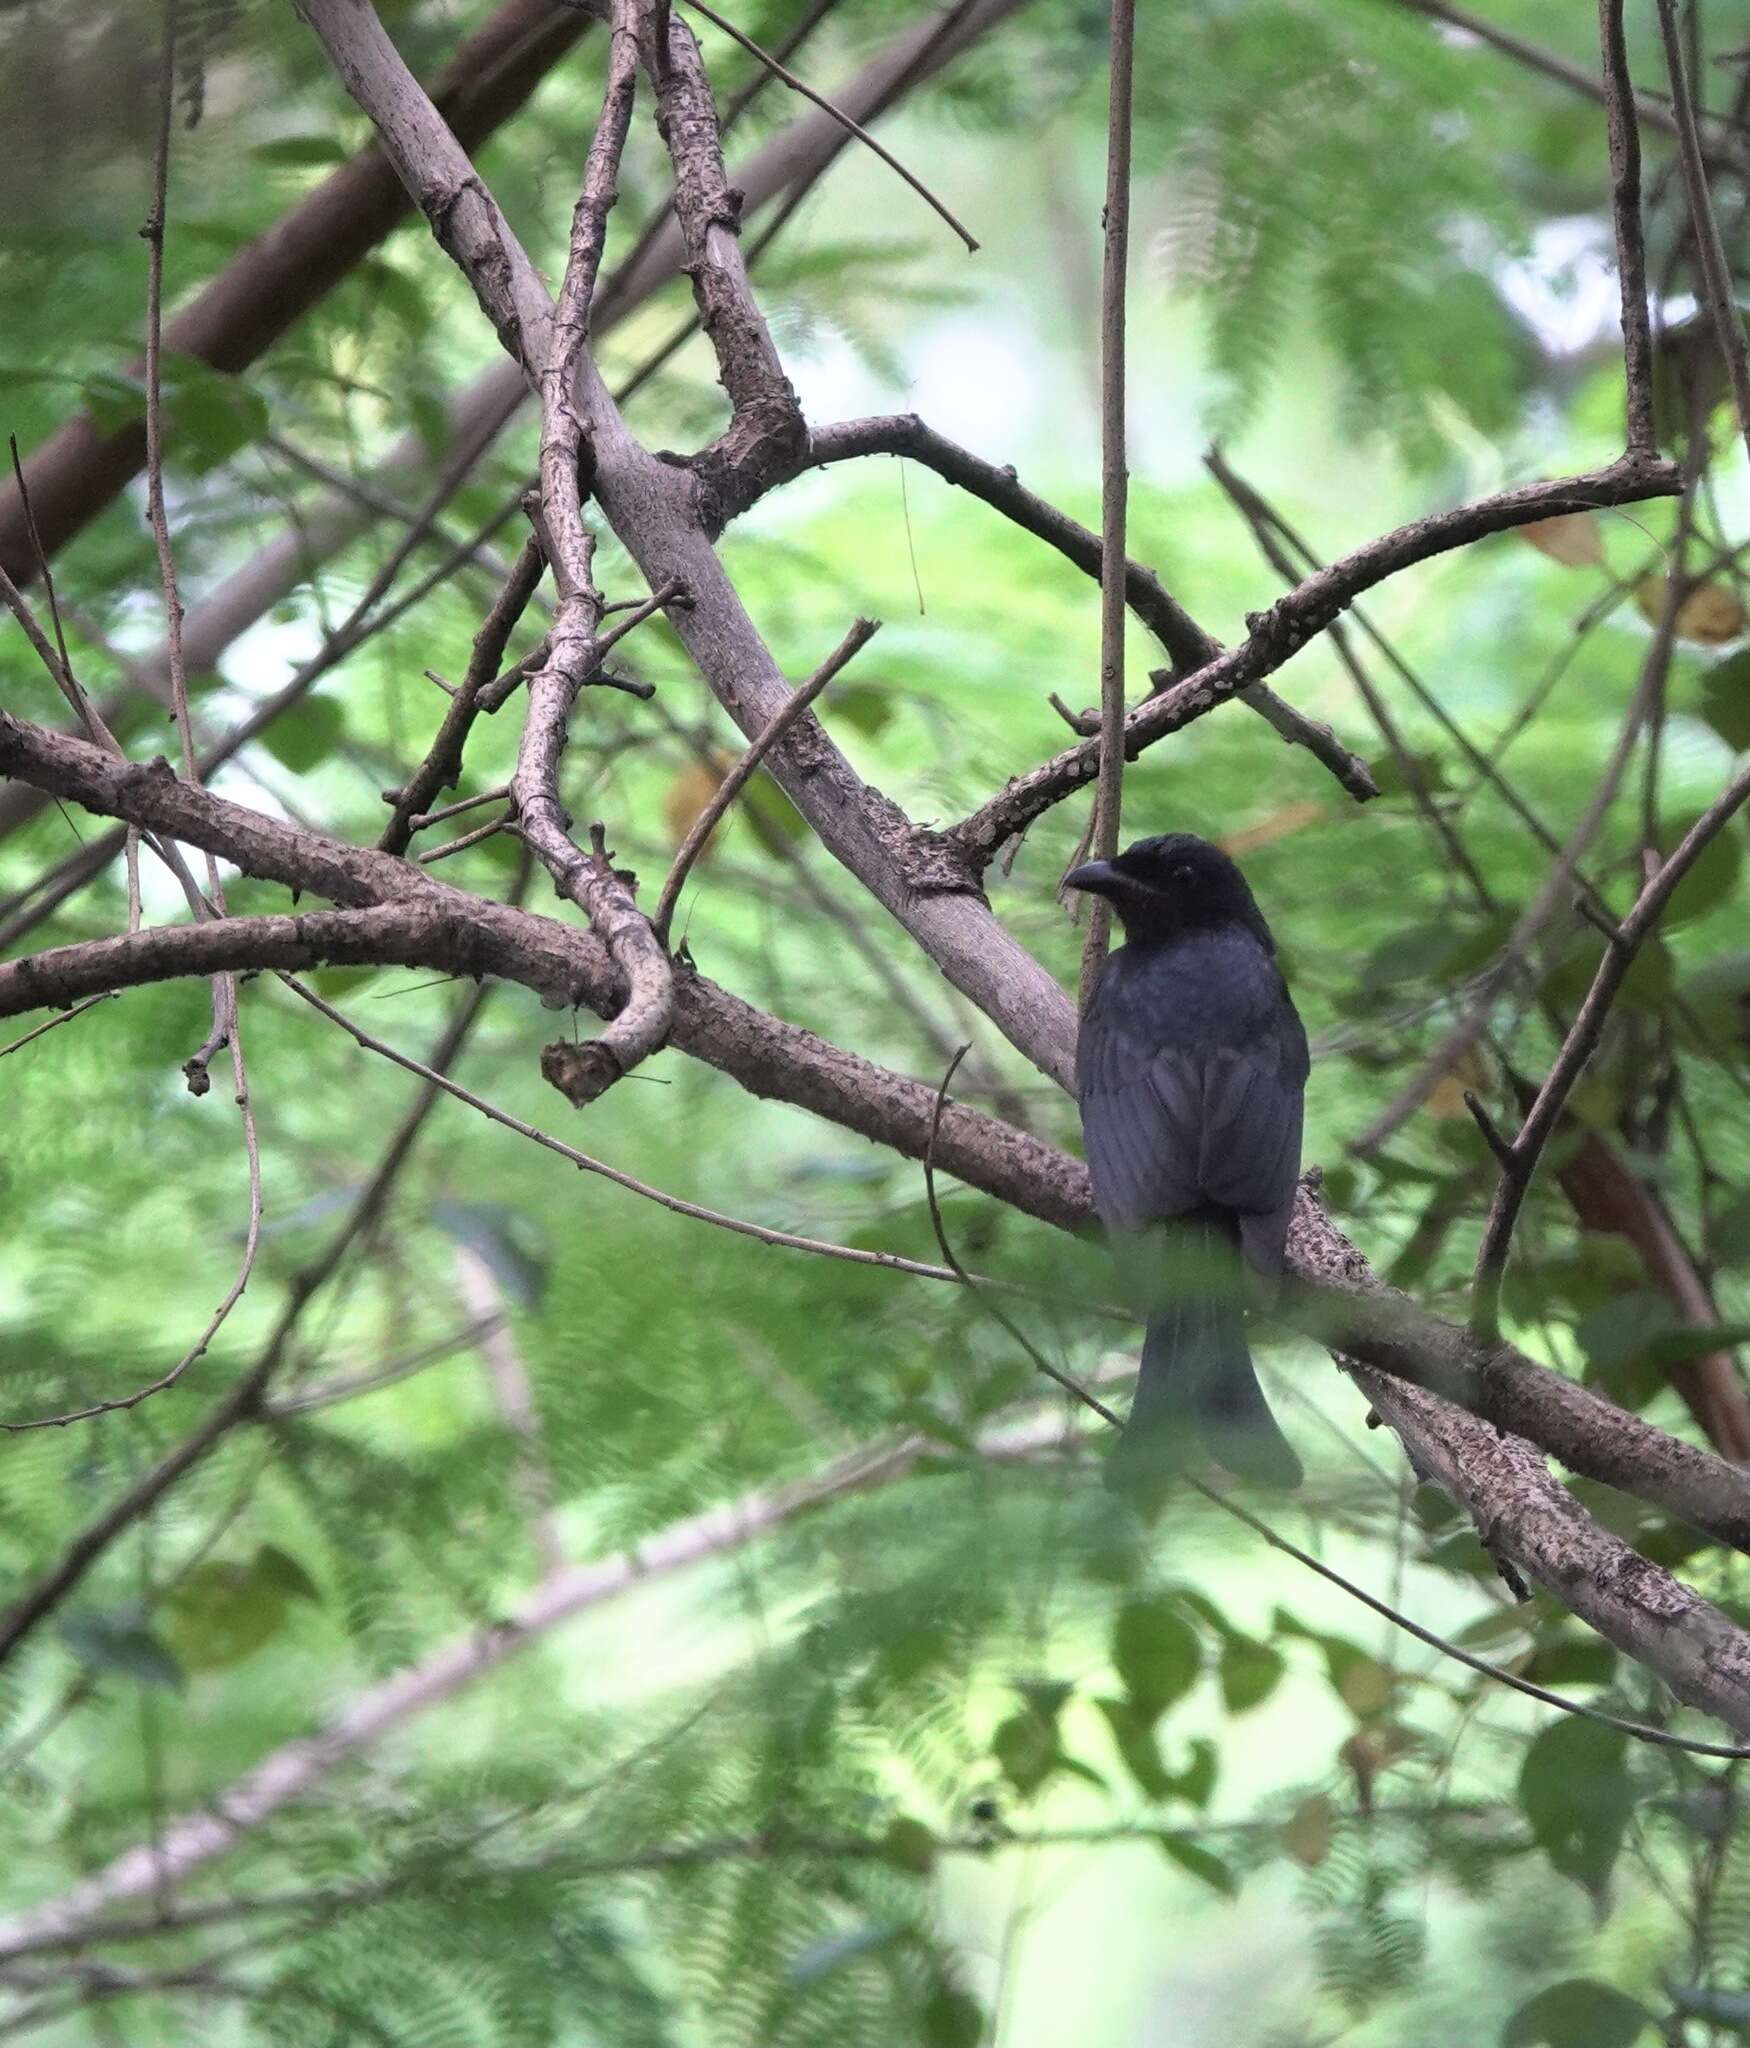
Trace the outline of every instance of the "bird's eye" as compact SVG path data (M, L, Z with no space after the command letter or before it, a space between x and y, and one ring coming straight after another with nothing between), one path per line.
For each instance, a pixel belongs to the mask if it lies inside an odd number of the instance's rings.
M1174 865L1172 869L1172 878L1178 883L1189 883L1193 878L1193 869L1190 863L1180 862Z

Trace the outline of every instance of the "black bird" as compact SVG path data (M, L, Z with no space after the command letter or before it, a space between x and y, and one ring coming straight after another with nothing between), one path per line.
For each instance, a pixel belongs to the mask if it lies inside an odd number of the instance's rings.
M1195 1456L1196 1446L1235 1474L1279 1485L1297 1485L1302 1470L1258 1388L1245 1335L1246 1267L1272 1286L1281 1274L1299 1167L1308 1051L1305 1033L1275 959L1275 942L1237 865L1216 847L1187 833L1140 840L1112 861L1093 860L1068 874L1066 885L1108 898L1128 940L1106 961L1081 1020L1075 1064L1086 1150L1097 1211L1117 1250L1121 1275L1148 1323L1131 1417L1108 1470L1115 1485L1143 1487Z

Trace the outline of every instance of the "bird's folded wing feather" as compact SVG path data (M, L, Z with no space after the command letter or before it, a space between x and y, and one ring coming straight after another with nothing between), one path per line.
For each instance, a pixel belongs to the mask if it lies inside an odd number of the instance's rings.
M1149 1050L1092 1013L1084 1019L1078 1050L1078 1079L1087 1155L1098 1210L1109 1229L1135 1229L1207 1204L1285 1223L1299 1167L1302 1109L1299 1082L1266 1054L1226 1048ZM1247 1231L1247 1252L1259 1263L1280 1263L1258 1258L1264 1247Z

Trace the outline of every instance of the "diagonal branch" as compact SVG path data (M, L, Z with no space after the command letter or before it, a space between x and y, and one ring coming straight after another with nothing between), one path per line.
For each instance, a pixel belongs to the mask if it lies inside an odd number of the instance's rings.
M702 0L682 0L748 52L775 77L823 111L887 165L931 207L962 241L969 253L976 253L980 245L952 212L929 188L861 124L787 68L784 64Z
M658 939L667 947L673 913L689 872L715 829L772 748L878 630L878 621L858 618L833 654L829 656L729 770L689 829L674 858L651 921Z
M1701 816L1645 886L1632 909L1611 934L1586 997L1508 1152L1491 1204L1476 1268L1474 1317L1479 1331L1492 1335L1497 1320L1499 1296L1514 1227L1541 1158L1577 1079L1599 1044L1608 1013L1646 937L1651 933L1685 874L1723 828L1750 799L1750 769L1743 770Z
M657 91L657 123L675 170L674 209L683 235L698 315L716 357L720 381L730 400L731 420L725 432L693 461L707 527L715 531L778 476L792 470L806 445L806 429L798 402L749 283L739 241L741 197L728 183L713 99L695 37L659 0L641 0L645 63Z
M263 878L391 912L369 939L383 958L511 979L551 1000L613 1015L624 987L603 945L576 928L449 888L390 856L349 847L227 802L168 773L117 761L96 748L0 715L0 773L25 771L85 807L125 815L218 854ZM1737 1548L1750 1550L1750 1475L1656 1429L1505 1345L1484 1346L1378 1283L1310 1196L1299 1203L1290 1240L1290 1271L1304 1287L1288 1304L1293 1322L1325 1345L1417 1382L1550 1451L1572 1469L1665 1507ZM759 1096L786 1100L916 1160L929 1148L935 1090L753 1009L701 975L676 973L673 1042ZM1092 1206L1082 1163L994 1118L954 1103L944 1113L934 1156L941 1169L1040 1220L1068 1229L1087 1222ZM115 937L0 967L0 1016L174 973L242 959L199 950L231 944L227 925ZM299 919L227 921L288 948L299 940L319 957L353 959L369 952L363 924L321 924L312 912ZM1074 1017L1060 997L1066 1038Z
M377 845L385 852L404 853L422 818L429 823L428 806L441 791L454 785L461 775L465 746L481 705L481 693L495 680L510 636L546 570L546 558L537 535L530 535L473 643L468 668L424 761L396 796L392 815Z
M1310 577L1263 612L1249 615L1249 637L1135 709L1126 720L1126 758L1193 722L1230 696L1278 670L1365 591L1418 562L1549 516L1678 494L1682 479L1673 465L1624 459L1601 471L1523 486L1410 523L1357 549ZM1098 774L1099 743L1092 740L1058 755L1011 782L1002 792L954 828L952 837L979 868L986 866L1005 842Z

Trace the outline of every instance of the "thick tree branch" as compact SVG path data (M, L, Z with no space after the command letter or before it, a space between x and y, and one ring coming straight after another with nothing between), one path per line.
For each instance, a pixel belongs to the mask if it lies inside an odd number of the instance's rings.
M381 149L373 144L361 150L237 255L164 329L163 346L227 372L243 371L342 280L407 214L407 197ZM460 46L431 86L432 97L465 146L478 146L512 115L586 31L589 21L542 0L507 0ZM51 556L118 496L146 464L144 419L105 429L88 413L79 413L31 454L25 474L44 544ZM0 563L23 583L37 573L17 490L0 482Z
M807 431L796 396L751 289L739 243L741 196L728 183L713 100L696 39L682 21L657 0L641 0L646 40L645 63L657 91L657 122L675 171L674 209L682 231L700 323L712 346L732 414L727 430L693 461L706 527L713 532L800 459Z
M378 929L323 913L148 932L60 950L0 969L0 1016L219 962L242 968L252 934L275 965L296 955L352 959L377 946L382 957L459 972L490 972L611 1015L624 990L604 948L583 931L443 887L388 856L346 848L232 805L165 773L124 766L86 745L0 719L0 769L34 749L71 799L103 808L124 793L160 825L231 860L248 852L262 876L295 885L302 866L353 903L387 906ZM1572 1469L1639 1495L1750 1551L1750 1476L1653 1428L1507 1346L1486 1347L1380 1285L1310 1197L1298 1208L1291 1238L1291 1270L1309 1291L1288 1304L1294 1322L1326 1344L1418 1382L1553 1452ZM929 1147L934 1090L754 1010L700 976L677 974L674 1043L761 1096L786 1100L920 1161ZM949 1103L935 1147L938 1168L1059 1228L1080 1226L1092 1210L1081 1162L978 1112Z

